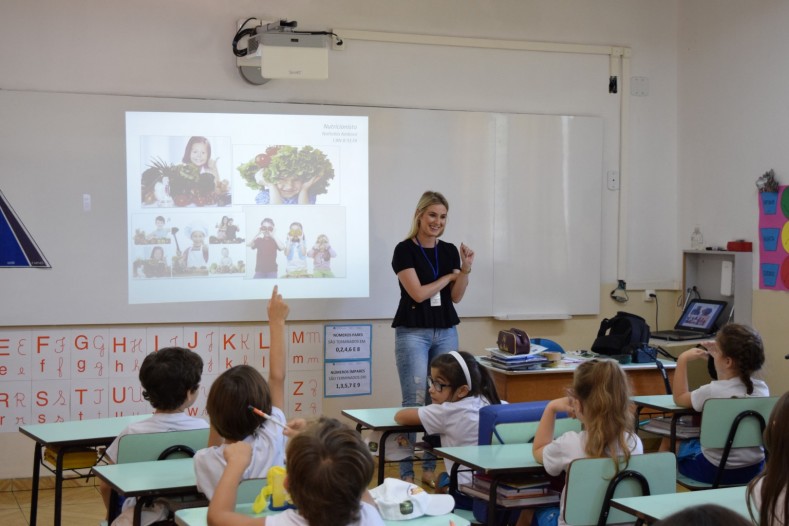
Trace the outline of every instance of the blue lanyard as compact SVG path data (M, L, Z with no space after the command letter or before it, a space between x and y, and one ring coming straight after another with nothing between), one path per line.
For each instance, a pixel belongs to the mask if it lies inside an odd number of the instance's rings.
M418 237L415 237L418 244L433 273L434 277L434 281L438 279L439 273L439 261L437 247L438 241L437 239L434 248L436 264L434 266L428 257L425 250L422 246L420 241L419 241Z

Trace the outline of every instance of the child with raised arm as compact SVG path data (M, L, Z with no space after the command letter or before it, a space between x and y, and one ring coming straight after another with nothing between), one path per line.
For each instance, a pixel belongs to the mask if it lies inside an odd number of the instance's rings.
M139 375L143 397L154 407L154 414L149 418L131 424L124 429L106 450L105 459L112 464L117 460L119 440L125 435L144 433L205 429L209 425L205 420L190 416L184 412L197 400L203 365L202 358L194 352L180 347L167 347L149 354L145 357L140 368ZM167 507L155 502L154 506L143 508L141 525L145 526L167 518L168 514ZM132 525L135 499L130 497L124 501L121 513L112 524L117 525ZM109 507L111 488L102 480L100 490L106 507Z
M573 384L566 397L553 400L548 403L539 422L533 443L533 454L536 461L544 465L546 472L552 476L557 476L566 470L573 460L584 458L611 458L618 472L623 469L617 459L621 457L625 466L632 454L643 454L643 446L639 437L635 434L632 413L630 409L630 389L625 372L616 361L608 359L592 359L578 365L574 373ZM555 417L560 413L565 413L581 421L583 428L582 432L569 431L554 439ZM563 491L560 507L539 508L535 513L540 514L540 524L555 524L564 525L563 514L565 496ZM523 510L517 526L525 526L531 523L531 510Z
M206 408L211 424L211 435L209 443L218 445L199 450L194 457L197 488L210 499L225 468L224 450L228 445L242 441L251 447L251 459L243 472L243 479L265 477L271 466L284 464L285 439L282 426L269 420L285 423L285 415L281 409L284 405L285 363L285 323L289 310L275 286L267 306L270 332L270 366L268 383L254 367L247 365L234 366L219 375L212 385L207 400ZM258 409L271 418L264 418L249 408Z
M463 446L478 444L479 412L483 406L501 403L492 380L485 368L481 367L473 355L462 351L452 351L435 357L430 364L430 375L427 379L431 404L422 407L402 409L395 414L395 421L402 425L422 424L427 434L436 434L440 436L442 446ZM454 494L457 508L470 509L473 501L461 493ZM448 487L449 478L446 472L439 475L437 487L439 491ZM471 474L466 471L458 473L458 483L471 484ZM451 470L454 462L445 460L447 471Z
M789 391L779 398L771 413L764 432L764 444L769 455L763 472L750 482L747 489L746 498L750 515L754 522L763 526L786 526L786 519L789 515L789 500L787 500L787 488L789 488Z
M740 324L732 323L724 326L718 333L714 341L704 342L703 346L687 350L679 356L674 376L673 397L676 404L683 407L691 407L696 411L701 412L705 401L710 398L753 397L769 397L769 389L765 382L751 376L762 368L764 361L764 349L761 337L753 328ZM701 448L698 438L682 441L677 455L679 472L696 480L713 483L724 450L717 448ZM760 447L746 448L732 448L721 480L721 484L746 484L761 471L764 455ZM687 371L689 361L702 359L707 360L711 356L713 361L717 379L691 392L688 386Z
M381 526L385 525L366 490L374 472L374 461L359 434L335 419L322 418L290 438L287 449L287 474L285 485L296 508L287 510L280 514L256 518L234 512L237 488L252 458L252 451L249 444L239 441L224 448L226 466L209 506L207 519L209 526Z

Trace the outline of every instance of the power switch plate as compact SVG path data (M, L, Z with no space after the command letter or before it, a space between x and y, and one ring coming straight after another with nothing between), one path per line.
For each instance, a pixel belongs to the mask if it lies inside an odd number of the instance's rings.
M607 172L607 188L612 191L618 190L620 185L619 173L615 170L611 170Z

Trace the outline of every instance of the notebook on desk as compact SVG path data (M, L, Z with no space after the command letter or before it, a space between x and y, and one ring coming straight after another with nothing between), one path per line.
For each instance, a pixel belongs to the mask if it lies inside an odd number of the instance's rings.
M675 341L709 338L716 333L718 327L717 323L726 307L728 302L713 300L694 299L689 301L673 330L657 331L651 334L651 338Z

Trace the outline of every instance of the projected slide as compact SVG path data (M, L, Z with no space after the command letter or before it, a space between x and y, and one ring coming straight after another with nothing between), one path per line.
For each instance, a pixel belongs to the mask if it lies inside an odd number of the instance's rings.
M276 283L287 298L321 298L368 297L369 291L368 200L368 125L366 117L342 116L126 112L129 304L258 299Z

